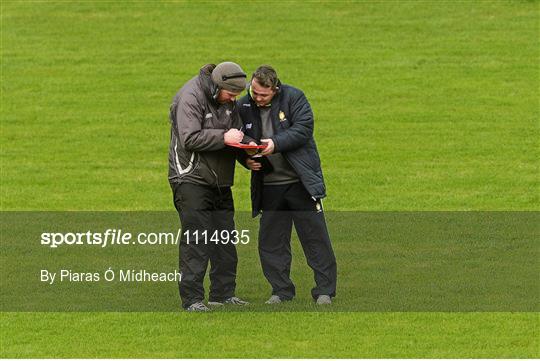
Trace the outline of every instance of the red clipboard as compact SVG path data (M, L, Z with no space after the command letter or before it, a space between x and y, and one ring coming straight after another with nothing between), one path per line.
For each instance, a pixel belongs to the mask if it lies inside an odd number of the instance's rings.
M252 145L240 143L233 143L231 144L226 144L229 146L238 148L243 149L265 149L267 146L267 144L259 145Z

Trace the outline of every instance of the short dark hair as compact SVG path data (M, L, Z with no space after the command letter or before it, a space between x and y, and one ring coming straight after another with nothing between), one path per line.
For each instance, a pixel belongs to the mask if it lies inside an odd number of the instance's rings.
M252 80L254 79L262 86L266 88L270 87L275 90L278 84L278 77L276 72L272 66L268 65L260 65L255 71L252 76Z

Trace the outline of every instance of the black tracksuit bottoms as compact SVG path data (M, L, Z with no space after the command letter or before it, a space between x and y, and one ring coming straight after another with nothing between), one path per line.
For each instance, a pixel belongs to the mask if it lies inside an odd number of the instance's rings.
M179 291L183 309L193 304L204 300L205 296L203 283L208 264L210 263L210 283L209 301L221 302L235 295L237 262L237 254L235 246L230 242L222 242L222 231L232 232L235 228L234 219L234 208L232 194L230 187L223 187L219 188L188 183L171 184L174 203L179 215L182 228L182 236L179 248L179 265L182 278L179 284ZM216 230L221 242L210 239ZM187 237L185 232L189 232Z
M259 254L264 275L272 287L272 294L277 295L283 300L291 300L295 295L295 287L290 277L290 273L292 257L290 244L293 222L296 230L308 264L314 272L315 287L311 291L312 296L315 300L319 295L327 295L334 297L336 293L337 266L320 200L314 201L301 182L283 185L264 185L262 200L262 214L260 222L259 239Z

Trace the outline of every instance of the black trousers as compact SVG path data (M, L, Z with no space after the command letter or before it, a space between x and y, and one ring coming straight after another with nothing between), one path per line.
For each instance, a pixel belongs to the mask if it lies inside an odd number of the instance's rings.
M234 220L234 208L232 194L230 187L217 188L187 183L171 184L175 206L178 211L182 228L182 237L179 247L179 265L182 278L179 284L179 291L183 309L192 304L204 300L204 292L203 283L207 268L210 262L210 284L209 300L220 302L235 295L237 260L237 254L235 246L230 242L223 244L222 231L230 232L235 229ZM210 239L216 230L220 242Z
M301 182L290 184L273 186L265 185L263 189L262 204L262 216L260 221L259 240L259 255L264 275L272 287L272 294L277 295L284 300L291 300L295 295L295 287L290 277L291 262L292 260L290 243L293 223L296 230L308 264L314 272L315 287L311 291L312 296L315 300L319 295L326 295L335 296L336 291L337 269L336 261L329 236L320 200L314 201Z

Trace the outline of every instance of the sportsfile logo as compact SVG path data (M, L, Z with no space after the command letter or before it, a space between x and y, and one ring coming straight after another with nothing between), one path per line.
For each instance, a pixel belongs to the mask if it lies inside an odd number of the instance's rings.
M126 232L121 229L108 229L103 232L94 232L90 231L84 232L69 232L65 233L57 232L47 232L41 233L40 244L52 248L57 248L62 245L72 246L77 245L87 245L104 247L116 245L177 245L181 238L181 232L180 228L176 233L168 232L152 232L146 233L142 232L135 235L130 232Z
M90 231L82 232L45 232L41 233L40 244L52 248L57 248L60 246L80 246L84 245L95 246L103 248L109 246L144 245L178 245L182 240L186 243L190 244L231 244L235 245L240 244L248 244L250 240L249 230L233 230L209 231L205 230L201 231L197 230L193 231L187 230L183 232L180 228L176 233L170 232L142 232L134 234L130 232L126 232L121 229L108 229L103 232L94 232Z

